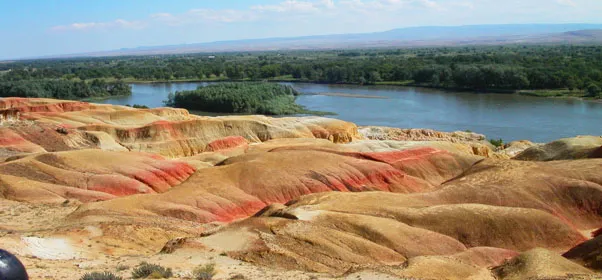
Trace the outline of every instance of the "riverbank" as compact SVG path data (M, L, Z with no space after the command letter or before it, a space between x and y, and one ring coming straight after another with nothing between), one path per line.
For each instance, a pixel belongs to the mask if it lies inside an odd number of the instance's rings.
M518 94L528 96L540 97L561 98L573 98L588 99L595 100L595 98L587 97L585 91L579 90L558 89L560 90L524 90L518 91Z
M375 99L389 99L389 97L383 96L366 95L360 94L336 93L338 92L325 92L321 93L307 93L304 95L313 95L330 96L345 97L352 98L356 98Z
M224 78L194 79L157 80L146 80L122 79L123 82L134 84L151 84L174 83L199 83L222 82L258 82L263 81L281 83L300 83L322 85L347 85L371 87L378 86L414 87L438 90L458 92L467 92L479 94L481 93L492 94L516 94L535 97L558 98L578 99L582 100L597 101L601 98L587 97L585 91L581 90L555 89L521 90L501 90L497 89L479 90L474 90L463 88L438 87L415 83L412 81L401 81L379 82L372 84L338 83L333 84L320 82L303 80L291 78L278 77L278 78L259 80L244 79L240 80L236 80ZM347 94L329 93L319 95L328 95L346 97L371 98L379 98L375 97L347 96ZM111 79L107 79L109 82Z

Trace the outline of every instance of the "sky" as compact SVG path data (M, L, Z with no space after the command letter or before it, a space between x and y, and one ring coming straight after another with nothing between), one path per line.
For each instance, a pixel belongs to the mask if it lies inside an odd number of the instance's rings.
M112 50L135 47L198 43L229 40L386 31L395 28L418 26L444 26L486 24L559 23L602 23L602 0L243 0L32 0L0 0L0 59L8 59Z

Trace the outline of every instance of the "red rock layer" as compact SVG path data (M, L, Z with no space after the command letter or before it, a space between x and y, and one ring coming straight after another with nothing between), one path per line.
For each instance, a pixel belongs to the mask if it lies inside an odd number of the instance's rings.
M0 165L0 193L3 198L21 201L62 201L66 199L77 199L84 201L104 200L127 195L164 192L188 179L196 171L193 167L183 162L167 160L159 156L150 154L126 152L112 152L96 150L81 150L68 152L52 153L46 153L13 160Z
M98 148L121 146L130 150L156 153L171 157L193 156L200 153L244 144L242 137L247 142L261 142L273 139L290 138L324 138L336 143L344 143L360 138L355 124L337 120L316 117L296 118L271 118L259 116L201 117L188 114L186 110L170 108L161 108L140 110L122 106L103 105L80 102L45 99L3 98L0 107L6 109L3 115L15 117L17 112L21 120L28 120L102 134L111 138L111 143L98 143Z
M200 222L229 221L250 216L270 203L286 203L308 194L323 192L346 192L381 191L405 193L422 192L437 189L439 184L460 174L481 158L470 156L458 156L442 151L423 148L404 153L383 153L380 157L373 153L351 153L298 147L294 149L277 149L270 152L253 152L225 160L217 167L199 170L184 183L164 194L131 198L123 198L108 202L87 205L77 212L77 216L102 213L102 208L134 215L151 212L157 215L163 215ZM420 175L437 174L437 176L426 180ZM386 163L385 159L394 164Z

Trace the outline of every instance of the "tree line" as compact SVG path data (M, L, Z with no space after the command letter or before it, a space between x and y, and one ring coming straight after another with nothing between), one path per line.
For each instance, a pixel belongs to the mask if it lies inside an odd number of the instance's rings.
M50 80L50 79L35 80L0 81L0 97L24 97L49 98L75 100L90 98L99 98L111 96L131 95L131 86L121 81L107 82L98 78L90 82L82 81L74 81L59 79Z
M481 91L498 90L521 90L562 89L586 91L599 96L602 80L602 46L522 46L513 46L416 48L400 49L305 51L205 54L87 58L21 61L0 64L0 80L10 81L44 79L84 80L103 79L138 81L205 80L280 80L325 83L346 83L366 85L384 83L408 84L431 87L464 89Z

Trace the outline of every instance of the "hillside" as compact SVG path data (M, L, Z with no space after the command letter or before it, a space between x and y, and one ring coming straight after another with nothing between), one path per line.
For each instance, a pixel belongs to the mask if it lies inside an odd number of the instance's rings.
M126 278L140 262L152 262L174 269L174 279L187 278L197 265L214 263L216 279L495 279L599 279L597 239L590 239L592 231L600 232L602 191L600 136L570 138L544 145L522 141L495 150L481 135L467 132L446 133L423 129L357 127L354 123L321 117L275 118L256 116L203 117L189 114L187 110L170 108L143 109L51 99L0 98L0 242L24 262L32 279L76 279L88 271L110 271Z
M111 51L64 55L59 57L143 55L164 54L176 54L206 52L259 51L294 50L313 50L367 48L441 46L458 45L487 45L510 44L587 43L601 43L602 39L596 30L602 29L601 24L515 24L513 25L488 25L411 27L395 29L383 32L352 34L340 34L283 38L271 38L212 42L192 44L127 48Z

